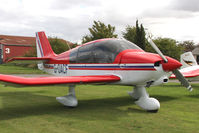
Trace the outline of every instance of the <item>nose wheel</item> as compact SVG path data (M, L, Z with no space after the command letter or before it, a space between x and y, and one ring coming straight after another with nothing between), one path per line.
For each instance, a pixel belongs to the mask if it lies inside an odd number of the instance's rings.
M151 112L155 113L159 110L160 106L160 104L158 100L154 98L149 97L148 93L146 92L146 88L143 86L135 86L134 90L131 92L129 92L129 95L135 99L136 99L135 104L142 108L143 109L149 112Z

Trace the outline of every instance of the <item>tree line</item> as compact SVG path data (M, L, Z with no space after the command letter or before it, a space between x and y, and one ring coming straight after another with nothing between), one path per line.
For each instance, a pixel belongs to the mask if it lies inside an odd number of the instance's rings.
M155 53L154 49L151 47L148 41L150 39L152 39L154 42L163 53L164 54L168 56L172 57L179 60L181 54L188 51L192 51L198 45L195 45L193 41L185 41L181 42L174 40L176 39L168 38L164 38L160 37L152 38L152 34L146 34L146 32L144 27L141 23L140 25L137 19L136 22L135 26L127 25L125 29L122 33L122 37L127 40L137 45L141 48L147 52L151 52ZM118 36L119 35L115 34L115 26L111 26L110 24L106 25L103 23L99 21L94 21L94 23L91 28L88 28L88 29L90 33L91 34L83 36L82 41L84 43L94 40L104 38L117 38Z
M152 34L146 34L145 28L141 23L140 25L137 19L136 22L135 26L127 25L125 29L122 33L122 37L127 40L137 45L141 48L147 52L151 52L156 53L150 45L148 41L149 38L153 40L154 42L163 53L163 54L174 58L179 60L181 54L188 51L192 51L196 46L193 41L187 41L179 42L171 38L164 38L160 37L152 38ZM89 34L82 37L82 43L84 43L95 40L105 38L117 38L118 36L115 32L116 27L109 24L107 25L100 21L94 21L92 27L88 28L89 32ZM77 44L72 45L68 42L56 37L49 37L48 39L55 53L58 54L63 52L69 50L69 49L77 46ZM34 47L35 50L30 52L25 55L27 56L36 56L36 50Z

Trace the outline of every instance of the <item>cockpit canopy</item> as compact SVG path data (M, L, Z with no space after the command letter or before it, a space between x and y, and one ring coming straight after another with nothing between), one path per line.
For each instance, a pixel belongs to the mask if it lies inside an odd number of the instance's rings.
M110 63L114 62L115 59L118 54L123 51L127 49L138 49L142 50L138 46L126 40L118 39L109 39L107 40L100 41L98 42L94 42L80 47L71 51L70 54L70 63Z

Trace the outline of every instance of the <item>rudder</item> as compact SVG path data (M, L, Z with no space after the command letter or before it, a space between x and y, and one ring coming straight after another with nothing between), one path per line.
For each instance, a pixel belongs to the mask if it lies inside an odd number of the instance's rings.
M198 65L192 53L193 52L187 52L183 54L182 53L181 58L182 68L186 68L186 67Z
M37 57L44 57L55 56L55 54L52 49L50 44L44 32L43 31L41 32L36 32L36 39L37 53Z
M49 42L44 32L43 31L41 32L36 32L36 43L37 57L42 57L40 58L45 57L43 58L48 57L52 57L56 55L53 51ZM38 69L43 70L44 70L44 66L43 63L39 63L38 65Z

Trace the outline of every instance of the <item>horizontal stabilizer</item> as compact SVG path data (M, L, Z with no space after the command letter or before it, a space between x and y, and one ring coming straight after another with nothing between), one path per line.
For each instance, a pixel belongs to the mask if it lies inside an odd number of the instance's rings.
M41 63L46 62L50 60L50 58L42 57L15 57L10 59L6 62L9 63L7 62L21 63Z
M40 85L47 85L64 84L75 84L92 83L96 83L109 82L113 82L120 81L120 77L112 75L102 75L84 76L73 76L55 77L39 77L29 78L21 77L17 76L7 75L0 74L0 81L6 82L14 84L25 85L33 86Z

